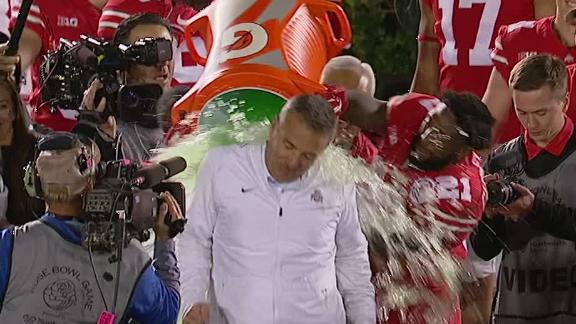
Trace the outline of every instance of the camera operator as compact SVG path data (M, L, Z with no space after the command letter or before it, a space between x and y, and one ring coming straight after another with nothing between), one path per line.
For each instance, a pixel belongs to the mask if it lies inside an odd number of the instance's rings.
M141 111L122 114L116 117L117 129L116 136L120 136L121 151L124 158L139 162L149 160L152 156L150 151L159 147L162 143L164 133L157 118L156 105L147 105L154 111ZM164 39L172 41L171 30L169 23L157 14L144 13L131 16L123 21L118 27L114 40L114 44L132 44L145 38ZM128 86L140 85L159 86L164 89L169 87L173 76L174 68L174 62L172 58L167 61L159 62L152 66L134 63L129 63L126 71L122 72L122 84ZM106 102L104 97L97 105L94 101L97 91L104 85L99 81L94 81L88 89L83 100L82 109L100 111L105 108ZM126 110L119 101L118 111ZM109 125L108 130L114 129Z
M54 130L69 131L76 125L76 111L70 110L52 109L51 104L42 104L40 97L40 68L44 55L57 48L59 39L79 40L80 34L96 35L99 19L101 14L100 10L105 4L107 0L72 0L68 1L34 0L19 43L18 56L3 56L4 48L0 46L0 70L11 72L15 71L15 64L19 62L23 71L31 67L33 93L30 103L33 107L32 118L36 123L43 125ZM10 28L14 28L19 8L19 1L13 1Z
M179 306L179 273L169 226L164 223L167 217L172 221L183 218L176 200L168 193L160 194L163 201L154 224L156 235L156 259L153 264L138 242L132 238L129 242L119 235L120 248L116 254L96 248L86 239L86 234L94 224L89 222L82 210L82 196L92 191L95 180L96 166L99 159L97 147L89 141L84 143L71 133L55 133L40 141L37 148L35 163L30 165L27 175L36 178L29 190L44 197L48 207L47 212L41 219L0 233L0 322L5 323L97 323L110 323L125 322L132 319L142 323L175 323ZM96 238L105 240L110 232Z
M204 67L193 60L189 52L188 47L184 38L184 31L195 14L210 4L211 0L178 0L156 1L126 0L109 0L106 5L102 10L102 15L99 22L98 35L106 39L112 39L115 33L117 28L124 18L134 14L144 12L153 13L157 13L171 23L173 35L178 44L174 54L175 68L172 82L172 86L185 85L191 87L197 82L203 71ZM202 42L199 37L195 39L195 43Z
M549 55L535 55L522 60L513 68L509 83L517 116L524 128L524 134L498 148L490 157L486 166L488 173L500 175L487 178L488 200L489 207L483 221L471 239L471 246L481 258L488 260L503 252L499 283L498 302L494 316L496 323L565 323L575 321L571 311L576 305L576 288L572 285L576 255L572 237L570 241L564 239L570 237L556 234L550 230L553 224L566 226L556 220L545 225L545 219L555 219L553 208L542 215L529 216L520 221L532 204L534 198L528 189L535 192L541 202L539 207L556 206L576 207L576 194L571 172L576 166L576 136L573 123L566 115L568 92L568 79L566 67L562 61ZM556 233L572 230L556 228Z

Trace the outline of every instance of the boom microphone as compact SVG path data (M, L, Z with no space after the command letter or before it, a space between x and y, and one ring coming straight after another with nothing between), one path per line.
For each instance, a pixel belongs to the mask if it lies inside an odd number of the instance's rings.
M187 166L185 159L181 157L176 157L161 161L153 165L137 171L135 175L135 185L142 189L150 188L175 175L185 170Z

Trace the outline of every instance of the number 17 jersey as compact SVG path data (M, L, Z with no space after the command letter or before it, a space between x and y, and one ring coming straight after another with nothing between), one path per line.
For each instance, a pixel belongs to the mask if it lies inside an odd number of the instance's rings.
M486 89L492 69L492 62L490 56L500 26L514 23L520 21L534 19L534 9L533 0L425 0L434 12L435 24L434 29L441 46L441 50L439 58L440 80L440 88L442 92L447 90L472 92L481 98Z

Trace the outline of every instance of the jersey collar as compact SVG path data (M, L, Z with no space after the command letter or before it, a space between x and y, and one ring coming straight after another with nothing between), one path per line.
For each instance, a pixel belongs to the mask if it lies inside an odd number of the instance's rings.
M574 129L573 123L570 118L566 117L565 119L565 123L563 128L546 147L542 148L536 145L536 143L529 137L528 132L524 129L524 143L527 154L528 160L531 160L535 158L543 151L545 151L555 156L560 156L562 153L573 133Z

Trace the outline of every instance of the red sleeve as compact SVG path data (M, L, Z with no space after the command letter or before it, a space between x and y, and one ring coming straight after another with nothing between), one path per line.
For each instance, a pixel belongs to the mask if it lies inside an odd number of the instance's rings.
M379 150L377 146L373 143L371 139L362 132L354 139L352 150L352 156L357 157L364 159L368 164L372 163L374 159L377 155Z
M53 24L48 17L53 17L52 12L54 4L51 0L46 1L44 0L36 0L32 5L27 19L25 27L36 33L40 38L42 42L42 47L41 54L50 47L49 45L51 41L50 34L47 28ZM9 28L11 32L15 26L16 21L20 7L20 3L13 5Z
M492 61L496 69L502 76L506 82L509 78L512 67L509 64L508 58L510 54L508 52L509 46L508 42L507 33L508 26L501 26L499 30L497 38L495 40L495 46L491 54Z
M165 18L166 14L165 10L166 10L164 1L153 1L143 2L139 0L108 0L108 1L102 10L102 14L99 21L98 32L98 36L107 39L112 39L117 28L122 21L134 14L145 12L158 14Z
M339 119L349 108L349 100L346 89L342 86L330 85L326 85L326 92L319 94L329 101L337 116Z
M534 21L522 21L506 26L501 26L499 30L497 38L495 40L495 47L491 54L492 61L496 69L502 76L507 83L512 69L519 60L519 56L520 48L530 48L534 46L526 46L527 44L533 36L533 31L537 22Z

